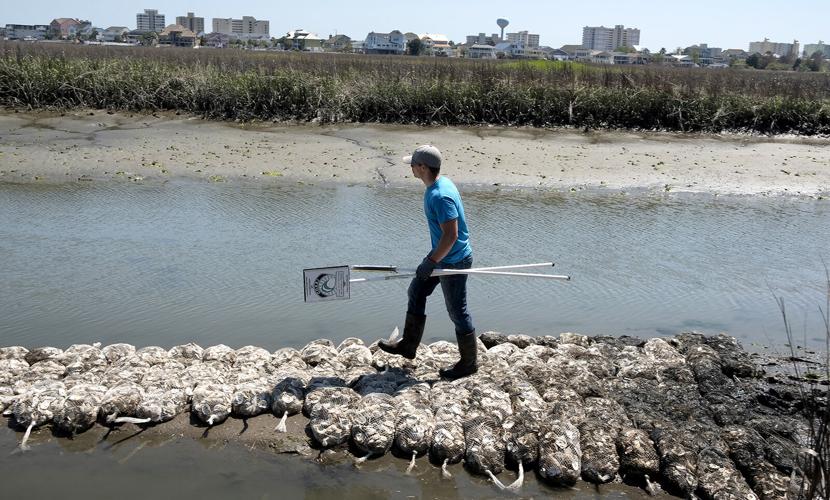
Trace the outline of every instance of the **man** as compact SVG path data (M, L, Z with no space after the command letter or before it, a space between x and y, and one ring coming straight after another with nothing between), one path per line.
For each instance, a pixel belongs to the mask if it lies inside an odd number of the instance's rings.
M467 306L466 288L467 274L460 274L437 277L431 276L434 269L468 269L472 267L472 252L461 197L454 183L449 178L439 175L442 159L440 151L432 145L418 147L412 155L403 159L411 166L413 175L425 184L424 209L430 232L432 249L419 266L408 290L408 307L402 340L394 343L379 341L379 347L386 352L414 359L423 334L426 318L425 311L427 298L440 283L449 315L454 325L461 360L452 367L440 370L441 377L453 380L477 372L477 345L475 332Z

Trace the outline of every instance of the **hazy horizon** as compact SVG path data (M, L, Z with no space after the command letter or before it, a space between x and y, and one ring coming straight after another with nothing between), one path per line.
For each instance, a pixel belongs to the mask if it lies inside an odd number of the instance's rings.
M495 20L502 17L511 21L505 33L526 30L540 35L541 44L556 47L566 44L580 44L583 26L612 26L620 24L641 30L640 45L656 51L663 47L668 50L703 43L716 47L747 49L750 42L768 38L773 41L790 43L796 39L803 45L830 40L830 26L827 22L827 0L804 0L784 9L778 7L781 2L740 0L732 2L698 1L689 9L666 7L664 2L633 0L624 4L602 0L593 1L590 11L580 7L560 7L551 2L532 0L509 6L491 0L449 3L432 0L423 0L409 9L378 0L364 0L348 3L320 0L313 10L300 5L271 3L262 1L243 1L232 4L211 0L201 2L170 0L163 2L127 1L118 3L99 1L78 2L76 6L54 0L36 0L20 4L0 14L0 27L9 24L48 24L53 18L68 17L88 20L98 27L121 26L136 29L136 14L153 8L165 15L166 24L174 24L176 17L192 12L199 17L204 17L206 31L210 31L213 18L240 18L245 15L270 21L270 36L278 37L290 30L301 28L325 36L340 33L362 40L369 31L386 32L396 29L418 33L441 33L458 43L463 43L467 35L500 32Z

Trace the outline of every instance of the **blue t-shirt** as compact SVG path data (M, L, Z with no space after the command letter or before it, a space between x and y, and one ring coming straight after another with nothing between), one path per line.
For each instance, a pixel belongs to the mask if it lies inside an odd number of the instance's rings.
M448 254L441 262L455 264L472 254L472 249L469 242L469 234L465 218L461 197L454 183L448 177L440 176L432 185L426 188L424 195L424 211L428 222L433 250L437 248L442 232L440 224L458 218L458 238Z

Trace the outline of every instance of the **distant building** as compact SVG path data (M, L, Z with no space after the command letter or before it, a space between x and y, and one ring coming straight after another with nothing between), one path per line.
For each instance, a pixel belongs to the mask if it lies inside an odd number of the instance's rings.
M111 26L104 30L100 33L101 41L106 42L122 42L126 40L126 35L130 31L127 27L117 26Z
M649 56L646 54L638 52L592 51L589 61L598 64L627 65L638 65L647 64L649 61ZM680 56L684 58L689 56Z
M298 29L293 32L287 33L284 39L287 45L286 49L290 49L304 51L321 51L324 40L314 33L311 33L301 29Z
M145 9L143 13L139 13L136 15L137 27L137 31L150 32L150 31L159 33L165 29L165 14L159 14L157 10L151 10Z
M50 24L50 32L53 36L61 38L74 38L79 31L82 24L80 20L69 18L56 18Z
M101 29L93 26L90 21L80 21L80 25L77 28L76 33L80 34L80 35L88 37L95 33L96 33L100 36Z
M422 42L426 53L430 55L443 56L454 56L454 48L450 45L450 41L446 35L442 34L425 33L418 36L418 37Z
M613 60L613 64L618 65L642 65L650 63L650 57L647 53L636 51L638 52L612 52Z
M326 40L322 44L323 49L337 52L348 51L352 50L352 42L351 38L346 35L340 34L331 36Z
M821 40L816 44L805 44L804 49L803 55L808 58L817 52L822 53L825 58L830 58L830 44L826 44Z
M672 65L679 67L694 67L695 63L691 56L683 54L672 54L668 56L668 58Z
M42 40L46 38L50 30L50 25L31 25L7 24L5 27L5 37L11 40Z
M180 16L176 17L176 24L182 26L195 33L204 33L204 17L195 17L193 12L188 12L186 16Z
M230 44L231 36L227 34L215 32L204 35L204 46L214 48L227 48Z
M497 58L528 59L545 59L546 55L544 51L538 48L526 47L515 43L509 42L501 42L495 46L495 50Z
M224 18L213 18L213 32L222 33L230 35L234 35L241 38L261 38L270 36L270 23L266 20L258 20L251 16L244 16L240 19Z
M683 55L687 55L700 66L708 66L717 63L723 62L723 49L716 47L709 47L708 44L699 44L684 48L682 52Z
M159 34L159 45L165 46L188 47L194 47L198 45L198 37L194 32L180 25L175 24L165 27Z
M521 31L517 33L507 33L507 41L528 48L538 48L540 45L540 36L537 34L531 34L527 31Z
M767 37L763 41L757 42L750 42L749 47L749 54L757 53L762 54L771 53L776 56L783 57L793 55L797 56L800 53L799 48L800 44L797 40L792 43L787 43L771 42Z
M561 49L559 49L548 47L540 47L540 49L544 51L547 59L551 60L562 61L567 61L571 59L571 55Z
M628 47L632 47L640 44L640 30L636 28L626 28L622 25L617 25L613 28L607 28L603 26L597 27L584 27L583 32L582 47L590 49L604 51L612 51L624 46Z
M592 53L599 52L592 49L586 48L581 45L564 45L558 49L568 55L568 60L589 60L592 54Z
M496 47L492 45L486 44L474 44L467 49L467 57L473 59L497 59L496 51Z
M746 60L750 54L746 51L742 49L727 49L721 52L721 57L725 60Z
M368 54L394 54L401 55L405 53L406 49L406 37L399 30L395 30L389 33L381 33L371 32L368 34L364 43L364 52Z
M517 49L516 45L509 42L504 42L504 41L496 44L494 48L497 58L501 59L506 58L514 58L514 49Z
M612 52L608 51L600 51L592 54L590 61L597 64L614 64L614 57Z
M489 45L494 46L502 41L498 34L487 35L484 33L480 33L477 35L470 35L466 36L466 45L470 46L477 45Z
M144 37L149 31L139 30L132 30L125 34L125 38L127 43L136 44L141 44Z

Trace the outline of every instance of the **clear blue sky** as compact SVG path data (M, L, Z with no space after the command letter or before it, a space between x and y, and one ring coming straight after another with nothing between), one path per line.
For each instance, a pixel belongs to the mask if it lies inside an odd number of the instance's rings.
M239 18L245 14L270 21L271 36L280 35L291 29L302 28L325 36L337 32L362 40L369 31L387 32L396 29L421 33L444 33L457 42L463 42L467 34L499 32L494 20L501 16L512 22L506 31L528 30L541 35L541 44L557 47L566 44L580 44L582 27L620 24L641 29L641 44L653 50L703 43L724 48L748 48L748 43L766 38L779 42L815 43L820 39L830 43L830 0L808 0L788 2L765 0L700 0L689 2L595 0L582 2L547 0L496 1L436 0L397 1L389 0L320 0L312 1L200 0L108 1L90 0L31 0L20 2L0 0L0 24L46 24L56 17L88 18L95 26L105 28L114 24L136 28L136 14L147 8L156 9L165 16L168 24L175 23L175 17L190 11L204 18L209 31L212 17Z

